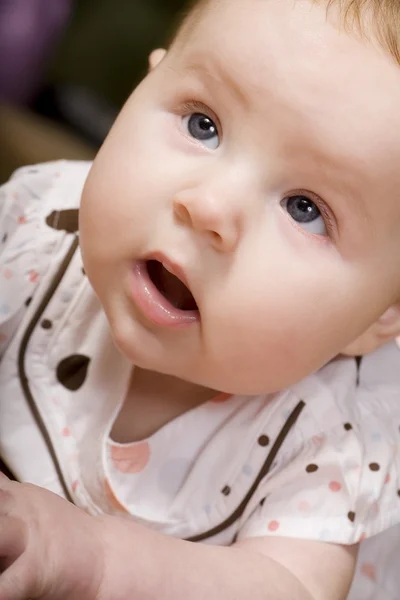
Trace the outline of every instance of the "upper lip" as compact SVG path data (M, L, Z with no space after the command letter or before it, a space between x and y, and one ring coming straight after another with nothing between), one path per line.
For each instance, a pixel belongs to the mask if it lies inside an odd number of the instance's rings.
M185 272L181 266L177 263L170 259L161 252L157 251L146 256L144 259L146 261L154 260L160 262L170 273L176 277L190 290L190 289Z

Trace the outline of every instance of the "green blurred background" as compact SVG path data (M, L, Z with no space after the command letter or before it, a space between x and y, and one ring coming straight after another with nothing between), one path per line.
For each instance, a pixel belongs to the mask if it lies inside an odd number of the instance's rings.
M77 84L88 87L115 105L120 106L145 70L148 53L155 47L165 44L174 27L174 23L183 7L183 0L80 0L75 3L72 19L59 47L51 72L51 79L56 82Z

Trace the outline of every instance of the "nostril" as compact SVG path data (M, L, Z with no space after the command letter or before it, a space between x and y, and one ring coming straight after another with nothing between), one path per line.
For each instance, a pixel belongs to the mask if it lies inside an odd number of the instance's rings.
M190 214L187 208L182 204L176 202L174 205L174 211L175 215L181 222L189 224L191 223L191 219Z
M221 246L223 242L222 236L217 232L215 231L210 231L209 233L212 240L213 244L217 246Z

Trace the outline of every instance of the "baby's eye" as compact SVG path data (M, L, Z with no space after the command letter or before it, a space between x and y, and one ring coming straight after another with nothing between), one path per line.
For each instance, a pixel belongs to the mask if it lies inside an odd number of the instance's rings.
M316 235L327 236L327 230L324 220L318 207L311 199L304 195L299 194L286 197L282 202L282 206L286 209L292 219L306 230Z
M219 147L220 141L217 127L211 118L205 114L199 113L194 113L183 117L183 124L190 136L199 141L207 147L211 149L215 149Z

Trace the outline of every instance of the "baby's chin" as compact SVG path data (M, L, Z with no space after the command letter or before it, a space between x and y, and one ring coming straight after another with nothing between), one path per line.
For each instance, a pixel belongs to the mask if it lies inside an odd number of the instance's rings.
M222 392L237 395L256 396L266 394L274 394L285 390L308 378L329 363L340 358L346 358L336 354L333 358L322 361L318 360L306 364L302 363L295 364L294 361L287 360L285 365L268 364L267 359L264 369L255 370L251 368L251 364L246 367L242 362L242 368L235 368L231 369L232 375L230 378L228 367L225 376L222 376L222 370L214 377L207 378L207 386Z
M255 396L278 393L294 385L308 376L310 373L303 374L294 374L289 377L286 373L279 378L272 374L268 377L265 373L258 376L250 377L230 377L212 376L203 378L199 377L193 383L204 388L212 389L225 394L241 396Z

